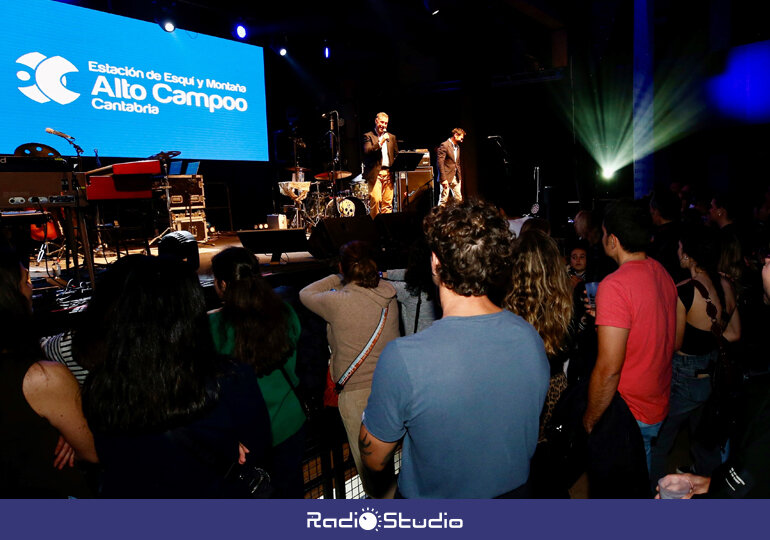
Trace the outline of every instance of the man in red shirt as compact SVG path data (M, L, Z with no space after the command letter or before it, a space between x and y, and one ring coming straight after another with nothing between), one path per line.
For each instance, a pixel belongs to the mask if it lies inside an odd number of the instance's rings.
M619 268L600 283L596 298L596 321L598 337L598 356L589 385L588 406L583 418L584 427L589 434L609 405L617 390L636 420L642 433L649 471L650 446L668 412L670 387L672 374L672 355L676 347L676 306L677 296L675 284L661 264L645 255L651 236L651 225L648 212L632 201L618 201L607 208L603 225L603 246L607 255L618 263Z

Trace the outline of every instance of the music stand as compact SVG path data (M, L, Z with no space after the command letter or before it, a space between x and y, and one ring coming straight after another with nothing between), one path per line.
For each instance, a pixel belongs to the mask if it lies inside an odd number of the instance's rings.
M399 151L392 165L390 166L390 170L397 173L403 172L405 173L414 171L424 157L424 152L408 151ZM404 202L404 206L408 205L409 188L408 185L408 174L405 174L406 182L406 198ZM402 211L402 202L400 197L397 198L399 205L398 211ZM400 191L400 182L398 187Z

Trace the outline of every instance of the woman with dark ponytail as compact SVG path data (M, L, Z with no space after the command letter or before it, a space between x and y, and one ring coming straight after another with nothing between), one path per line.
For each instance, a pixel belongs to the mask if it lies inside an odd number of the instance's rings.
M224 250L213 257L212 262L216 290L223 303L222 308L210 313L209 320L216 349L219 353L229 355L254 369L270 416L274 454L272 479L276 498L303 498L303 483L301 462L304 446L304 434L305 415L294 389L300 382L295 373L296 363L296 347L300 332L299 320L293 308L279 297L261 275L258 261L252 253L243 248L232 247Z
M652 446L651 463L651 480L653 484L666 473L666 460L680 430L687 422L690 428L691 444L690 448L694 461L694 473L708 477L721 462L719 447L709 448L700 443L696 435L705 403L712 391L712 376L720 346L720 340L737 341L740 336L740 323L733 289L729 281L718 272L719 244L713 232L705 226L696 225L683 229L680 238L678 254L681 267L690 272L690 278L678 283L677 320L685 323L677 325L676 342L677 348L672 360L673 368L668 416L661 427L656 443Z

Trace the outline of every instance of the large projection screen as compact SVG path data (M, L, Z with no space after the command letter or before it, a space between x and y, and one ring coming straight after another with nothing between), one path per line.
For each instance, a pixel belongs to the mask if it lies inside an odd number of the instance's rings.
M88 155L96 148L101 156L124 157L145 157L163 151L180 151L188 159L268 161L268 153L263 48L179 29L169 34L158 25L47 0L1 0L0 13L4 31L0 35L0 115L4 123L0 135L0 153L10 154L22 143L36 142L50 145L66 156L75 154L66 140L44 132L49 127L72 136Z

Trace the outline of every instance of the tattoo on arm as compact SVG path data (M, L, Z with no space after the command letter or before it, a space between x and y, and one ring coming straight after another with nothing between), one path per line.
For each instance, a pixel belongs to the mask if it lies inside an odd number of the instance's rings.
M363 456L368 456L372 454L372 452L370 448L372 444L368 437L368 433L365 433L362 439L360 436L358 441L360 454Z
M394 446L392 450L385 456L384 457L382 463L381 461L381 465L385 470L389 466L392 468L394 464L394 456L397 446Z

